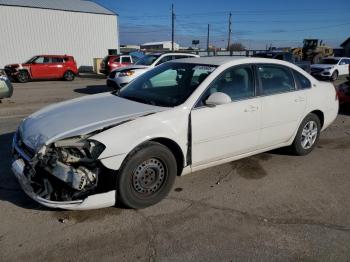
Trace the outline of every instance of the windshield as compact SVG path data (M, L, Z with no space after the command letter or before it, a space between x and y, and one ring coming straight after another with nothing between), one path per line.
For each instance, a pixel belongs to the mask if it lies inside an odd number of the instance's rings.
M34 61L39 57L35 56L33 57L24 63L25 64L29 64L34 62Z
M322 59L321 64L329 64L334 65L338 63L340 61L336 59Z
M143 57L134 64L139 65L144 65L148 66L154 63L160 56L161 55L147 55Z
M187 99L194 91L216 68L216 66L184 63L167 63L145 73L120 90L119 92L114 94L127 99L139 102L158 106L169 107L178 106L187 100Z

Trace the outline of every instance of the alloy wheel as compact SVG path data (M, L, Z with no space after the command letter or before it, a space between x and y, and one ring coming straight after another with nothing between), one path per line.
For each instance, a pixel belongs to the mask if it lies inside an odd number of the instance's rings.
M305 149L310 149L314 144L316 140L318 133L318 129L317 125L315 121L310 121L306 123L302 131L301 138L301 146Z

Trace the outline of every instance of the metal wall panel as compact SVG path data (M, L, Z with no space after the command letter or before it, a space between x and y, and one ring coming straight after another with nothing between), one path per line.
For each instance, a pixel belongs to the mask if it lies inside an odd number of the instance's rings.
M0 68L9 63L19 63L27 60L31 57L38 54L66 54L73 55L77 62L78 66L93 66L93 58L103 57L108 54L108 49L119 49L119 42L118 17L113 15L105 15L63 11L20 7L0 6Z

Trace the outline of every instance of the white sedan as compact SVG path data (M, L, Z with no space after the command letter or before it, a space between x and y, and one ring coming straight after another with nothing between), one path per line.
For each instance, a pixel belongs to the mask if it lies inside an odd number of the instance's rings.
M164 64L147 72L119 91L83 97L49 106L31 115L22 122L13 139L13 160L12 169L26 193L36 201L48 207L68 209L89 209L113 206L117 201L131 208L143 208L157 203L169 193L176 177L182 175L281 147L287 147L296 155L306 155L314 149L321 131L328 127L336 118L339 105L335 89L331 83L320 82L295 65L279 60L256 58L207 57L176 60Z
M115 89L119 89L123 87L132 81L139 76L155 67L160 65L166 62L176 59L180 59L198 57L200 56L192 54L186 53L153 53L144 56L133 65L114 70L109 74L106 82L107 86Z

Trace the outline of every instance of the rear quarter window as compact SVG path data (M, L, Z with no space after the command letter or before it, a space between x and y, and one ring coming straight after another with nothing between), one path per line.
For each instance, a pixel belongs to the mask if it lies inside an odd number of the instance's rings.
M306 89L311 88L311 83L309 79L304 76L300 73L294 70L293 69L293 73L297 84L297 88L300 89Z

